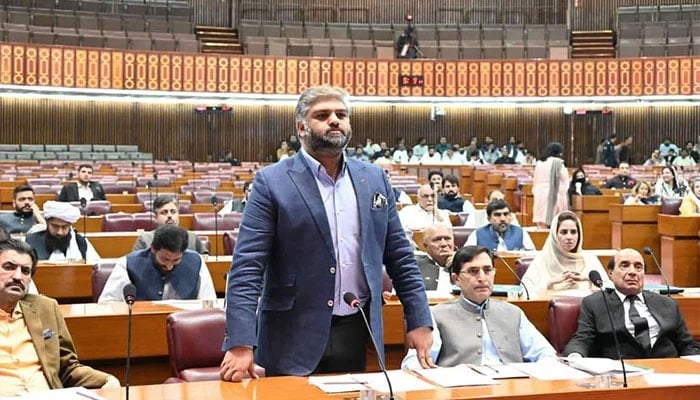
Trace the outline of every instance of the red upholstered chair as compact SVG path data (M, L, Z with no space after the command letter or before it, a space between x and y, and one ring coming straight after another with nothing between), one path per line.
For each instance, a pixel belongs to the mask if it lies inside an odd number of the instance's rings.
M92 278L92 298L93 302L97 302L102 292L106 282L115 266L115 262L101 262L93 265Z
M197 237L200 241L201 242L203 247L206 254L210 254L211 252L211 244L209 240L209 237L205 235L197 235Z
M116 214L108 214L104 215L102 223L102 232L132 232L136 230L134 226L134 216L131 214L118 213Z
M151 177L137 177L137 187L145 187L150 183L152 187L167 187L171 185L171 180L168 178L164 178L160 177L156 180Z
M190 200L178 200L178 209L180 214L191 214L191 204L192 204ZM147 200L143 203L144 207L144 211L147 212L152 212L152 202L151 200Z
M671 215L680 215L679 209L683 198L675 197L668 197L662 196L661 203L660 214Z
M562 297L550 300L548 311L549 337L550 342L558 353L562 354L566 345L577 328L577 323L579 315L582 298L578 297Z
M48 185L48 186L61 184L61 182L59 178L28 178L26 183L30 186L39 185Z
M220 380L219 373L220 367L224 354L221 347L223 342L226 323L225 312L219 309L207 309L178 312L169 315L166 322L166 327L170 365L173 376L184 381L197 381ZM264 368L256 366L256 373L261 377L265 375Z
M156 193L156 192L157 191L153 190L150 192L140 192L136 193L137 201L138 203L145 204L146 201L150 201L154 200L157 196L164 195L168 195L177 198L177 193L169 192L160 192Z
M108 182L102 183L103 188L106 194L122 194L125 192L132 194L136 193L136 186L135 182L131 181L120 181L116 182Z
M515 266L515 270L518 277L522 279L522 278L527 271L533 259L533 257L528 257L526 258L520 258L516 261Z
M80 202L71 202L72 205L75 206L81 210L81 214L85 213L86 215L91 216L103 215L107 214L111 212L111 203L108 201L97 200L88 202L87 202L84 212L80 206Z
M186 184L188 185L184 185L180 186L180 193L194 193L195 191L206 192L216 192L217 187L212 186L202 185Z
M458 249L464 246L465 243L469 236L474 230L473 228L469 228L462 226L455 226L452 227L455 245L455 248Z
M211 203L211 198L215 196L218 200L218 204L223 204L233 198L233 192L221 192L201 191L197 191L193 193L193 197L194 203L198 204L207 203Z
M135 213L131 215L133 215L134 219L134 230L141 229L147 231L153 230L157 228L157 224L152 213Z
M217 217L218 231L229 231L237 229L240 225L242 213L228 213L224 215L220 215L211 213L193 213L193 223L192 230L199 231L205 230L206 231L211 231L215 230L214 218Z
M233 253L237 239L238 234L238 230L233 230L235 231L230 231L224 232L223 237L224 255L233 255Z
M33 189L35 194L56 194L57 192L53 190L51 186L49 185L32 185L32 189ZM2 180L1 177L0 180Z

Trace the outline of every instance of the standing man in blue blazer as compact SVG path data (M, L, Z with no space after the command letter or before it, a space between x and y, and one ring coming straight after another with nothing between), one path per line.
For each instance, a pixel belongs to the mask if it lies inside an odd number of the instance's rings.
M432 341L432 322L421 274L397 214L392 187L381 169L370 164L345 157L344 150L352 137L348 94L341 89L325 86L311 87L300 96L295 113L296 129L303 148L297 155L265 168L257 173L242 222L228 279L226 312L227 330L223 346L226 353L221 366L221 379L238 381L247 376L255 377L254 361L266 369L266 376L360 371L365 370L365 346L369 335L358 312L343 302L345 292L355 293L368 313L374 337L383 356L382 295L382 268L384 264L404 308L409 346L416 349L422 364L433 365L429 358Z

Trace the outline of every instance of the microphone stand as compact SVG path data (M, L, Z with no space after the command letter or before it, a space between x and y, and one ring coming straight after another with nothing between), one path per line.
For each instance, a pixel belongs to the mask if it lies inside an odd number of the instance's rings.
M623 356L617 335L617 331L614 323L605 291L603 287L602 281L599 275L596 271L591 271L591 276L594 272L598 276L594 280L589 274L589 278L595 286L601 289L601 294L603 298L609 321L611 326L613 338L617 353L621 363L623 378L623 387L628 387L627 378L627 374Z
M87 215L86 208L87 202L85 198L81 198L80 201L81 210L83 215L83 235L87 235Z
M153 182L155 186L156 196L157 198L159 194L158 192L159 188L158 190L159 185L158 180L158 174L156 171L153 175L154 182Z
M521 277L516 273L505 259L494 253L494 258L499 259L502 261L502 262L506 267L513 275L517 280L519 285L522 286L525 291L526 296L526 300L530 300L530 297L529 292L526 286L522 281Z
M214 240L215 244L215 260L218 261L218 254L219 250L218 245L219 242L218 237L218 212L217 214L218 199L215 194L211 197L211 202L213 206L213 211L215 230L215 236Z
M670 297L671 295L670 285L668 279L667 279L663 270L655 254L651 249L650 247L645 247L643 250L645 254L650 255L653 259L653 260L663 279L667 290L666 295Z
M152 185L152 181L149 180L146 185L147 188L149 192L149 201L151 206L150 213L155 214L153 206L153 200ZM154 219L152 216L149 226L150 225L151 230L155 229L154 228L153 225Z

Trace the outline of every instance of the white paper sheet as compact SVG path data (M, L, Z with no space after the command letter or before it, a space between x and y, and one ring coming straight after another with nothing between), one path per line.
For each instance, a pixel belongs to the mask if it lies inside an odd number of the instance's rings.
M700 385L700 374L675 374L658 373L654 374L645 375L644 377L647 383L652 386L666 386L689 385Z
M414 371L429 380L443 387L475 386L480 385L490 385L499 384L495 380L483 374L477 372L464 364L453 367L446 368L438 367L440 368L417 369Z
M585 357L581 358L577 357L567 359L569 366L596 375L611 373L622 373L622 367L620 361L607 358L601 358ZM654 369L640 367L626 363L625 368L628 376L634 376L646 373L652 373Z
M89 390L82 387L75 387L73 388L57 389L46 391L39 391L25 394L19 397L4 397L0 396L1 400L7 399L20 400L44 400L48 399L55 400L105 400L104 398Z
M401 392L425 390L432 390L436 387L407 372L400 370L391 370L387 372L391 381L392 387L394 392ZM385 393L390 392L385 377L380 371L379 373L353 374L352 375L354 379L363 382L367 382L368 386L377 391Z
M349 374L343 374L345 375L323 376L311 376L308 378L310 384L316 386L326 393L334 393L353 392L362 390L366 388L364 384Z
M592 377L589 374L566 365L556 360L550 360L546 359L535 363L519 363L509 364L513 367L516 368L534 378L541 380L569 380L584 379Z
M687 359L692 361L700 363L700 355L689 355L687 356L681 356L681 358Z
M482 374L494 379L528 378L529 375L514 367L510 365L480 365L478 366L472 366L471 368Z

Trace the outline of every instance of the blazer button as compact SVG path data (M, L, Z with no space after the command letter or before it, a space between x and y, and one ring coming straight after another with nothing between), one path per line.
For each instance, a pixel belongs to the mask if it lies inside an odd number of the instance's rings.
M479 355L483 352L481 350L477 350L477 354L479 354Z
M331 274L335 274L336 272L336 268L334 267L330 267L330 269L329 270Z
M327 303L328 307L333 307L334 303L334 301L332 300L328 300Z
M480 317L476 317L476 321L481 321L481 318Z
M158 291L157 294L162 296L163 292L164 291Z
M481 338L482 336L482 334L481 333L477 333L477 337Z

